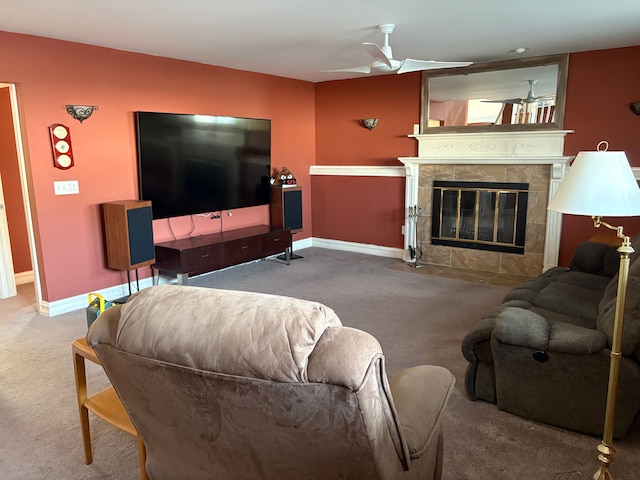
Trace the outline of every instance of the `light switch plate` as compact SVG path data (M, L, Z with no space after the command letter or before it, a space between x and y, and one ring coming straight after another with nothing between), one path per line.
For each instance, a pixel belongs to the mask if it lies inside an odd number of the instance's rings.
M67 181L54 181L54 191L55 195L62 195L79 194L79 185L77 180L71 180Z

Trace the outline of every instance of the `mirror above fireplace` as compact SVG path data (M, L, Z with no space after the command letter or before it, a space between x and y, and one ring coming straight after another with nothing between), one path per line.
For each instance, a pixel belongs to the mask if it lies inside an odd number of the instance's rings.
M467 67L425 71L422 75L423 89L420 132L424 134L435 133L460 133L563 129L568 54L558 55L476 64Z

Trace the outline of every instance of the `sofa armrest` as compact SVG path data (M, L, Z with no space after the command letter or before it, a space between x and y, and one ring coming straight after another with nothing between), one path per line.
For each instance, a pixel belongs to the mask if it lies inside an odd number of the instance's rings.
M600 331L566 323L559 322L552 325L548 350L554 352L589 355L606 348L608 344L606 335Z
M485 317L477 324L475 328L471 331L463 338L462 347L462 352L466 360L472 363L477 363L478 359L475 352L475 346L481 342L490 340L495 324L495 317Z
M494 331L495 338L502 343L550 352L578 354L591 354L598 351L607 346L606 336L600 331L566 323L558 322L550 325L543 316L535 312L512 307L503 311L496 320Z
M405 369L390 379L389 384L393 400L403 434L408 447L411 458L419 458L429 447L433 440L437 440L445 407L455 384L455 378L450 371L443 367L422 365Z
M506 344L522 346L538 350L547 350L548 346L551 327L545 318L537 313L532 311L516 307L510 307L504 309L497 317L493 335L501 342Z

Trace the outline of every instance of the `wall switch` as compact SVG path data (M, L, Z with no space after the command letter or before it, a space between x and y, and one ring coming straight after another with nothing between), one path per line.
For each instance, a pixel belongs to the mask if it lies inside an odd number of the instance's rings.
M79 185L77 180L72 180L68 181L54 181L54 191L55 195L62 195L79 194Z
M404 237L405 234L405 225L402 225L401 232Z

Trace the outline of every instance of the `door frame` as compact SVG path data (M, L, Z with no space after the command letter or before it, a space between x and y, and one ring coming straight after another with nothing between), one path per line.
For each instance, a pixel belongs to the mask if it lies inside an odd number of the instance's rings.
M36 248L33 224L33 218L31 214L31 203L29 195L23 139L18 104L16 85L11 83L0 83L0 88L8 88L12 114L14 132L22 195L32 267L38 312L42 310L42 296L39 271L39 265ZM6 220L6 210L0 214L0 246L1 250L0 255L0 298L17 295L17 292L9 239L8 224ZM0 199L4 206L4 197ZM0 185L0 194L2 193Z

